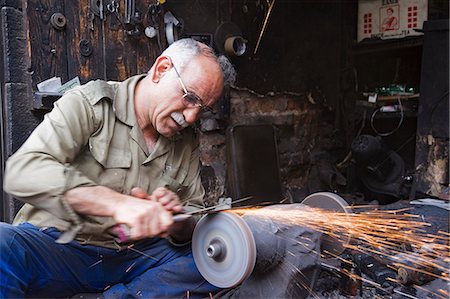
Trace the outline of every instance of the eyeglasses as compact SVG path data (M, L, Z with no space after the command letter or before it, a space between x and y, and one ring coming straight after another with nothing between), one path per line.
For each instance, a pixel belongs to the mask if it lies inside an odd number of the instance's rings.
M174 64L172 62L172 66L176 73L184 94L182 98L183 103L186 107L191 108L200 107L202 112L211 112L214 110L210 107L206 106L203 102L195 93L189 92L184 84L178 71Z

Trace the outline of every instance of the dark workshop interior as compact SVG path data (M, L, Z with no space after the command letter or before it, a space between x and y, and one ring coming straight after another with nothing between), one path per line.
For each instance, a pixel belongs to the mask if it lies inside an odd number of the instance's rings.
M296 209L304 210L302 203L307 198L311 207L320 208L336 203L347 213L346 204L353 208L355 228L364 215L376 215L401 222L411 215L431 225L419 228L431 237L419 244L436 243L426 249L397 238L397 249L380 254L383 243L358 245L356 239L328 254L298 249L294 256L273 253L292 250L294 236L307 236L313 240L320 240L320 234L309 228L283 228L287 222L278 227L277 240L271 240L260 225L247 220L256 242L256 265L247 270L242 280L230 285L216 298L449 298L449 224L450 196L449 173L449 2L444 0L81 0L1 0L0 54L2 169L2 179L5 162L22 144L63 93L38 90L38 84L58 76L62 83L85 83L94 79L121 81L132 75L147 72L157 56L174 40L190 37L207 44L230 59L237 71L237 82L226 89L214 112L203 116L195 125L200 136L201 172L207 206L251 196L250 200L235 205L250 205L286 204L285 215ZM22 204L1 190L0 221L11 222ZM381 19L389 6L396 15L410 18L393 25L394 29L386 29ZM423 250L429 263L415 263L404 252L413 252L416 259L422 258ZM296 266L296 271L286 270L286 263ZM321 241L311 241L316 249Z

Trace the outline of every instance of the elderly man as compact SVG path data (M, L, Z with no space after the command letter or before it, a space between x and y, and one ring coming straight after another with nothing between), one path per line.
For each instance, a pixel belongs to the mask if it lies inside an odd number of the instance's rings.
M202 278L195 266L189 244L195 223L193 217L181 223L173 223L172 214L201 207L204 192L199 175L198 139L190 126L220 98L224 85L232 82L235 77L234 69L225 57L217 57L210 47L190 39L182 39L172 44L156 60L148 74L135 76L121 82L94 81L66 93L18 151L7 161L4 190L26 203L15 218L14 225L0 223L0 298L43 297L65 297L80 293L101 293L104 298L138 298L205 296L218 290ZM128 242L118 242L116 229L118 225L128 228Z

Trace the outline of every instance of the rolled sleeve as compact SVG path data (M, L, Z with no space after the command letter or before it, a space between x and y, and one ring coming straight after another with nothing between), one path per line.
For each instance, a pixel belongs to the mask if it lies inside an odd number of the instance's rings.
M79 151L86 146L89 137L95 130L97 125L91 105L78 90L65 95L55 103L53 110L46 115L41 123L17 152L9 158L6 164L4 182L4 190L23 202L28 203L40 209L45 210L63 220L78 224L79 219L64 199L64 194L67 190L81 186L93 186L97 184L67 164L72 163Z

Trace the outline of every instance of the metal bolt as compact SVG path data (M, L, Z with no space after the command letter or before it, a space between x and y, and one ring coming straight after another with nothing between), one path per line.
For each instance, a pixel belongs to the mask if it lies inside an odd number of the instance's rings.
M214 238L210 243L206 250L206 254L208 257L213 259L217 261L223 260L223 259L226 255L226 246L223 242L223 241L217 238Z

